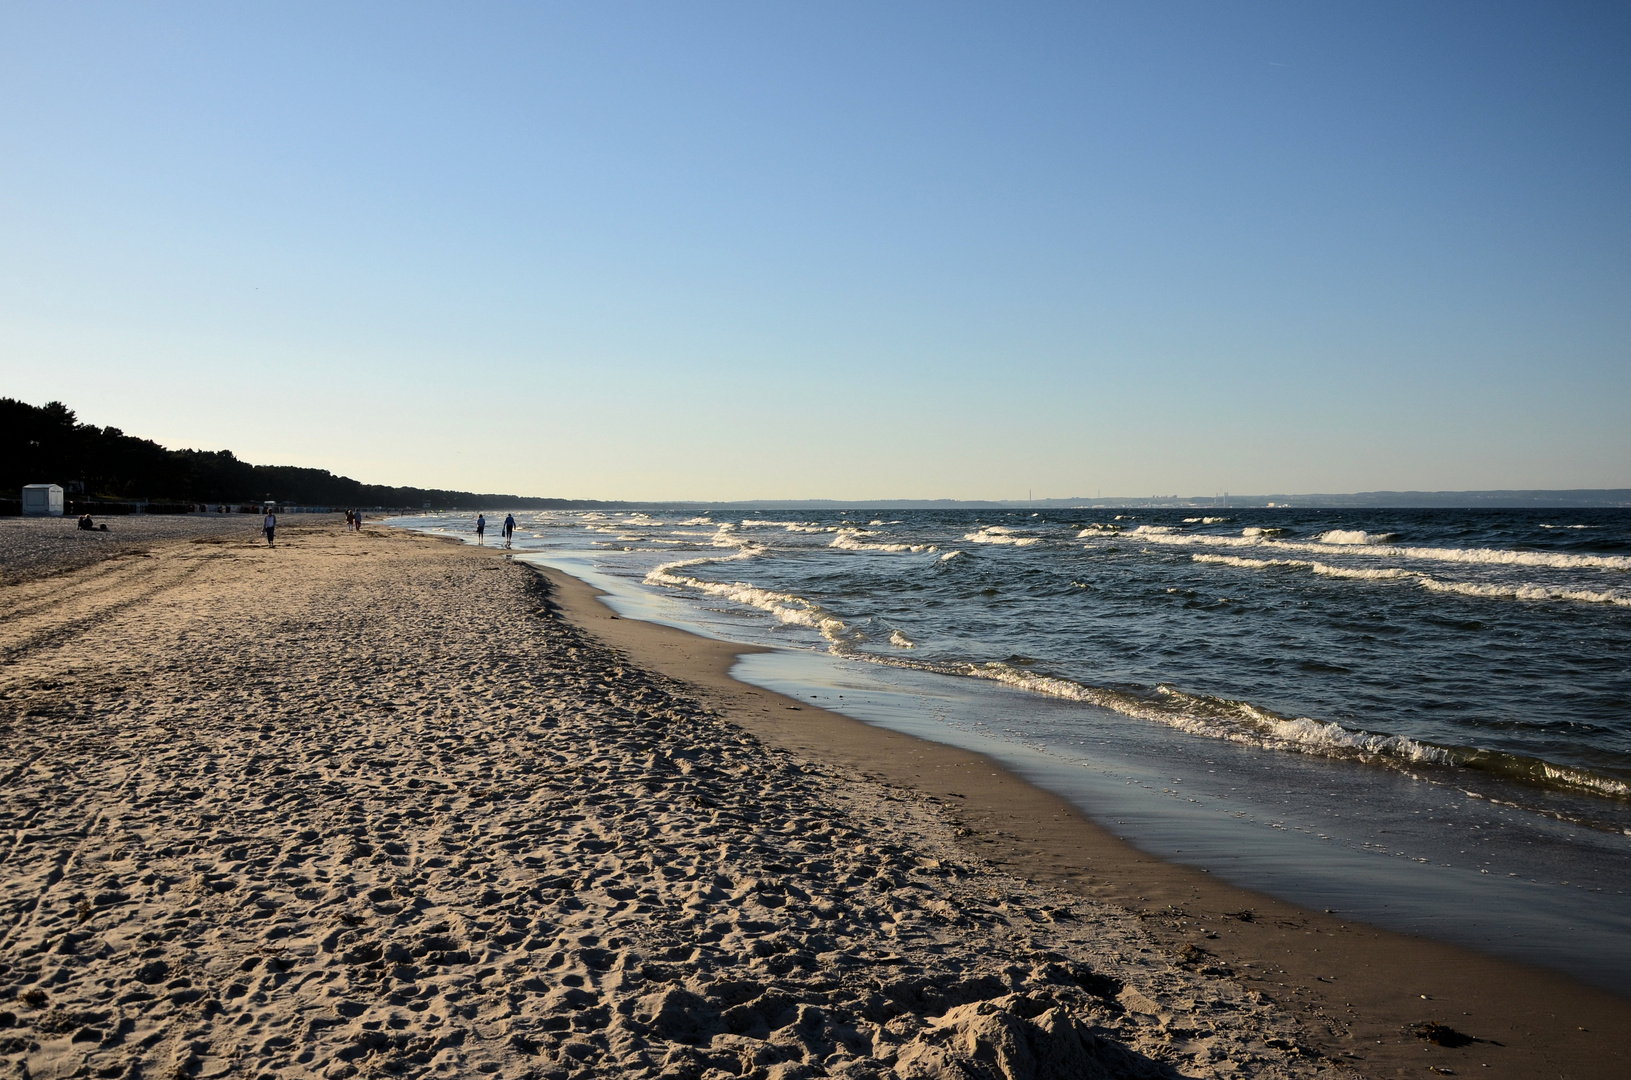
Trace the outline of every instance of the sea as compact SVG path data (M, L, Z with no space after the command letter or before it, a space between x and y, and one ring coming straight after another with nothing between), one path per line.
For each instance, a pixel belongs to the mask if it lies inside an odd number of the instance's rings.
M1623 994L1631 991L1631 510L1375 509L789 509L748 506L521 512L513 556L573 573L604 590L618 612L773 651L741 657L735 677L892 729L985 752L1147 852L1315 909L1565 972ZM391 524L476 542L473 511L398 518ZM485 543L497 544L502 510L490 516Z

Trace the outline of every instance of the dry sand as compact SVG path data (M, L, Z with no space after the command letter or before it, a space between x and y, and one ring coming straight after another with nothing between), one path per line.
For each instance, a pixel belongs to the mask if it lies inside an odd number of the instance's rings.
M1329 1033L1245 983L1221 957L1184 946L1117 902L1043 880L1027 883L989 858L971 813L876 770L768 741L775 725L849 723L748 689L680 681L640 666L581 627L593 601L498 555L410 535L286 521L276 550L227 536L157 546L146 554L7 585L0 595L0 1059L12 1076L288 1076L321 1075L1026 1077L1341 1075ZM1440 1061L1440 1048L1411 1039L1415 1076ZM662 635L641 639L672 662L685 649ZM1523 1075L1478 1043L1492 1054L1487 1076Z
M76 517L0 517L0 586L85 566L111 558L137 556L164 541L217 536L237 536L249 541L260 537L261 515L219 514L93 516L96 525L107 525L106 530L79 531Z

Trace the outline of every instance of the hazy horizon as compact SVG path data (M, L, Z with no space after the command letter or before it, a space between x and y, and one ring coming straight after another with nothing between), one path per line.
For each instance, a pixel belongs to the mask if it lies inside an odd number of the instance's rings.
M260 9L181 4L93 8L0 3L0 283L0 391L176 447L229 448L247 461L314 466L374 483L644 502L939 497L973 501L1081 498L1080 492L1326 492L1631 488L1631 8L1591 4L998 6L791 6L296 4Z

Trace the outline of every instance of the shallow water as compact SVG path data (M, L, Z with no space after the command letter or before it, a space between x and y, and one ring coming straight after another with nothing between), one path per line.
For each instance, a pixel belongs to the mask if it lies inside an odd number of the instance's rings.
M988 751L1148 851L1314 907L1559 968L1631 993L1631 786L1631 514L1613 511L1243 511L1231 513L1093 511L776 513L652 509L630 514L523 514L518 549L607 587L624 613L784 650L743 658L738 676L882 725ZM402 520L407 526L465 534L469 516Z

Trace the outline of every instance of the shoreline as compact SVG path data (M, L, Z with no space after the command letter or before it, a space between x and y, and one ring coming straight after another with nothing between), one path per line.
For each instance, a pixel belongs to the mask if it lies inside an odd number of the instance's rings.
M22 1075L302 1076L491 1075L506 1080L580 1080L611 1075L664 1080L805 1080L964 1080L971 1074L1021 1080L1103 1075L1153 1080L1352 1075L1308 1048L1289 1012L1186 957L1168 955L1129 913L1015 878L962 851L940 808L897 788L799 758L722 718L688 686L648 670L558 616L543 577L491 554L375 526L358 534L315 523L282 529L275 549L242 537L155 545L142 556L0 588L0 1036L0 1071Z
M1423 988L1403 986L1383 936L1233 890L1125 847L1052 798L976 755L880 730L728 678L739 646L615 616L587 585L472 547L378 526L350 534L336 523L300 522L281 529L276 549L242 536L155 543L146 554L0 587L0 926L0 1062L18 1074L359 1076L437 1071L524 1080L586 1080L590 1077L917 1080L1115 1075L1145 1080L1419 1076L1429 1068L1494 1077L1620 1075L1626 1004L1526 970L1418 944L1426 963L1463 967ZM1457 978L1508 979L1507 1013L1459 995ZM1406 1028L1429 1019L1479 1040L1459 1047L1425 1042ZM1251 908L1252 921L1214 919L1222 897Z
M1619 1076L1631 1069L1631 1054L1609 1034L1631 1026L1631 1001L1567 976L1317 912L1219 881L1203 871L1162 860L1119 840L1057 796L1044 792L983 755L880 728L731 678L737 656L770 650L706 638L669 626L617 616L594 587L554 567L531 567L552 585L551 598L565 618L642 665L698 688L700 697L727 718L774 746L917 793L956 818L970 852L1016 875L1141 914L1144 926L1175 953L1217 957L1245 985L1301 1014L1310 1037L1324 1052L1372 1077L1418 1075L1427 1067L1422 1041L1407 1033L1420 1023L1439 1022L1500 1046L1499 1076ZM1448 1054L1461 1067L1483 1070L1477 1042ZM1338 1020L1351 1034L1340 1039L1316 1029ZM1250 911L1249 922L1230 915Z

